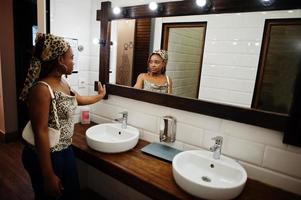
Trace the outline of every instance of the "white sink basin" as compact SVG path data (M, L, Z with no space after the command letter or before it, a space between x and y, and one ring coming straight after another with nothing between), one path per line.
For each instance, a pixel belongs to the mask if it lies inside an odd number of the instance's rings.
M243 189L247 179L247 174L245 170L239 163L232 159L225 156L221 156L220 160L213 159L213 153L208 151L196 150L192 150L179 153L174 158L172 163L173 173L174 178L177 184L184 190L192 195L206 199L230 199L234 198L240 194Z
M114 153L123 152L131 149L137 145L139 137L139 131L138 129L131 126L127 126L125 129L121 128L121 124L117 123L105 123L103 124L96 125L94 126L89 128L86 132L86 137L88 146L95 150L102 152L109 153Z

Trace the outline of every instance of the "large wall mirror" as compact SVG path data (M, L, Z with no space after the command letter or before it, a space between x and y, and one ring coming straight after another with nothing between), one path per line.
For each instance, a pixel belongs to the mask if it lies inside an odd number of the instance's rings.
M113 94L185 110L260 126L277 130L284 130L292 99L296 77L301 64L301 37L301 4L297 1L291 0L285 3L276 1L270 7L255 0L250 2L250 5L242 5L235 1L229 0L228 5L218 1L212 1L213 7L203 10L197 7L194 1L161 3L161 12L147 12L147 5L128 7L124 8L120 15L114 15L109 4L104 3L98 13L98 18L102 22L101 33L102 37L113 42L104 44L101 48L100 72L107 75L100 75L101 80L109 83L109 94ZM150 53L157 49L167 49L169 58L166 68L166 73L173 81L173 91L172 95L151 92L132 88L139 74L147 72L147 60ZM231 2L236 4L231 6Z

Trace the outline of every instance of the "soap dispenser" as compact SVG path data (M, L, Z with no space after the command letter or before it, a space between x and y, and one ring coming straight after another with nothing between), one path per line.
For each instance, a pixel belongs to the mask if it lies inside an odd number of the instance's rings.
M163 116L160 123L160 142L164 142L163 141L168 143L175 142L176 136L176 119L174 117L170 116Z

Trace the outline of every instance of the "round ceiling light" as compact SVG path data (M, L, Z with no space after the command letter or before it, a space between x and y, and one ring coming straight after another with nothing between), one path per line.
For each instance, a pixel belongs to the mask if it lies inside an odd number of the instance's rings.
M207 1L205 0L196 0L196 4L200 7L204 7L207 3Z
M158 8L158 4L155 2L150 2L149 5L149 9L154 10L156 10Z
M114 7L113 9L113 13L116 15L120 14L121 12L121 11L120 7Z

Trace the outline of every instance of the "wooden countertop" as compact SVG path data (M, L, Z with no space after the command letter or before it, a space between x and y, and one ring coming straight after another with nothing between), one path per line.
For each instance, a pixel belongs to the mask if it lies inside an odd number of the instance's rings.
M142 193L154 199L199 199L182 190L174 181L172 173L172 167L171 163L159 159L143 153L139 150L150 143L148 142L140 140L135 148L126 152L114 154L110 154L98 152L87 146L85 133L87 129L96 124L92 123L87 125L76 124L74 130L73 145L76 156L82 160L103 172L111 176ZM280 200L287 199L300 199L300 196L269 186L254 180L248 179L245 187L242 193L237 199L251 200L266 199Z

